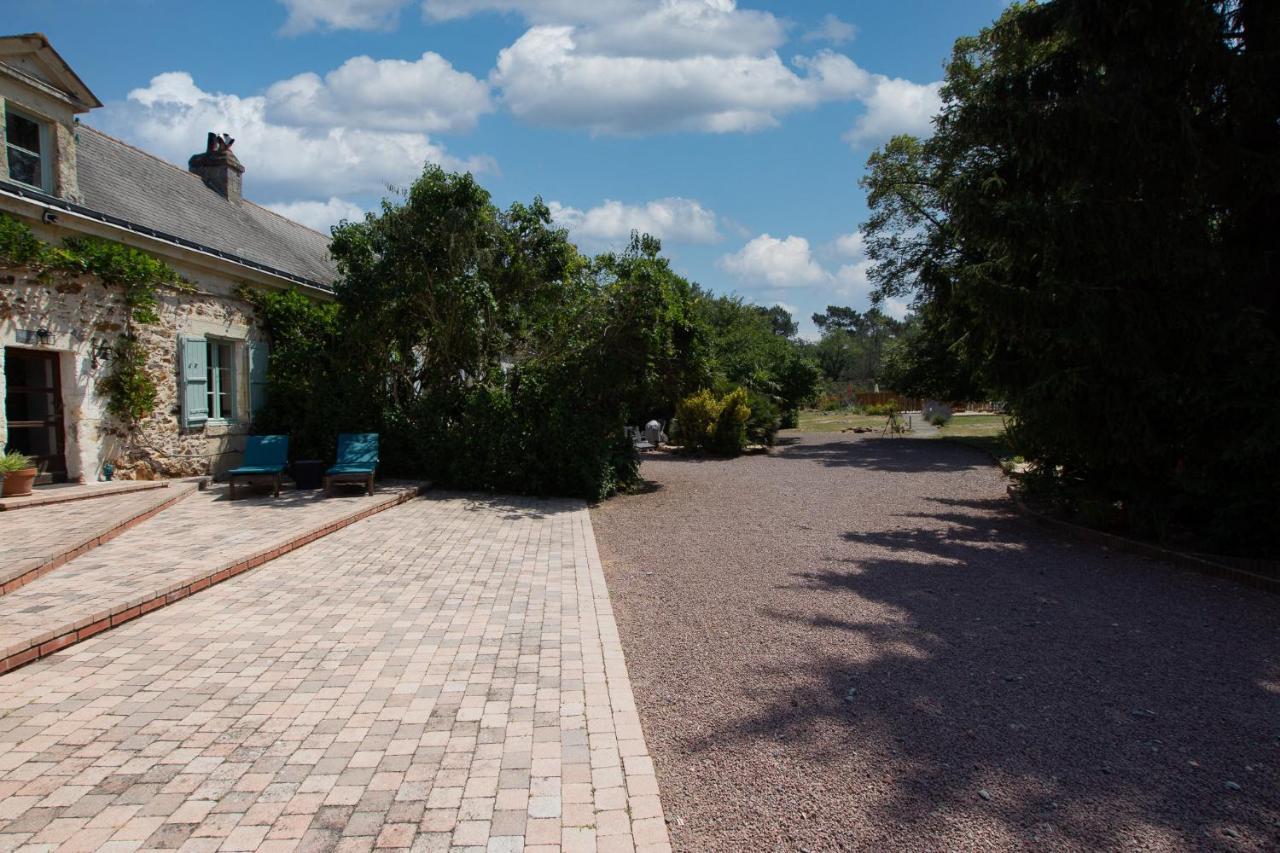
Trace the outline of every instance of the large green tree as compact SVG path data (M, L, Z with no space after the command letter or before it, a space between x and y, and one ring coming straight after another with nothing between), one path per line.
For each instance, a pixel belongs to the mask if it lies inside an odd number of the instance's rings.
M1148 533L1197 530L1215 546L1260 550L1276 547L1280 523L1274 491L1280 480L1280 380L1274 234L1280 181L1278 3L1189 0L1056 0L1014 5L978 36L958 40L943 89L944 106L930 140L899 137L872 155L864 182L872 215L864 227L879 297L912 297L920 317L912 349L896 368L922 392L964 397L976 386L1006 400L1018 423L1018 440L1043 471L1071 492L1121 501L1128 522Z

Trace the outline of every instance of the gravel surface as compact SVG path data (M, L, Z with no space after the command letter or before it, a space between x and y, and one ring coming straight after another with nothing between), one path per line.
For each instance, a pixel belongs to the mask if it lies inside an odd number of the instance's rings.
M1061 540L1016 517L1006 506L1002 475L979 452L948 442L813 434L793 437L767 456L701 461L654 454L642 466L648 489L595 507L592 515L635 692L678 850L1280 849L1280 598L1154 562Z

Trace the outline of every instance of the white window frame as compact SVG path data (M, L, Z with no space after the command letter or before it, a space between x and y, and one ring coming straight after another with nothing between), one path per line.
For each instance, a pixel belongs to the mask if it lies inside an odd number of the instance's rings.
M9 180L48 194L53 194L53 151L50 123L36 115L19 108L15 108L12 103L6 101L5 106L6 126L8 115L13 115L31 122L37 125L40 151L33 151L15 144L9 140L6 127L5 148L5 159L6 173L8 169L9 148L37 157L40 163L41 185L37 186L19 180L10 173Z
M239 406L239 354L238 341L223 338L205 337L208 380L206 392L208 401L208 422L216 424L237 422L237 414ZM221 404L220 379L224 371L230 374L230 391L227 396L231 412L223 412ZM222 347L226 348L227 364L222 363Z

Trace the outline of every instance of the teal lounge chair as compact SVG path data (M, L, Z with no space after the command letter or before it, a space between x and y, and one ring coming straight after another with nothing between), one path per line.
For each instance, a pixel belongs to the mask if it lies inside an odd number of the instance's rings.
M326 496L332 496L332 486L336 483L364 483L368 495L373 495L375 471L379 462L379 435L375 433L353 434L344 433L339 435L336 464L327 470L324 480L324 484Z
M271 480L274 486L274 496L279 497L282 475L287 465L289 441L288 435L268 435L266 436L249 436L246 441L244 464L228 472L230 499L235 500L236 480Z

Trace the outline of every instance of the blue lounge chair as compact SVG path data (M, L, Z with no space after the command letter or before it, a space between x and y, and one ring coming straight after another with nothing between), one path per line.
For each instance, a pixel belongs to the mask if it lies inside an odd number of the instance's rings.
M375 471L379 462L379 435L375 433L353 434L344 433L339 435L336 464L327 470L324 480L326 496L332 496L332 486L336 483L364 483L368 495L373 495Z
M228 472L231 501L235 499L236 480L270 479L274 486L274 496L278 497L280 492L281 478L286 467L288 458L289 437L285 435L269 435L265 436L249 436L246 441L244 464Z

